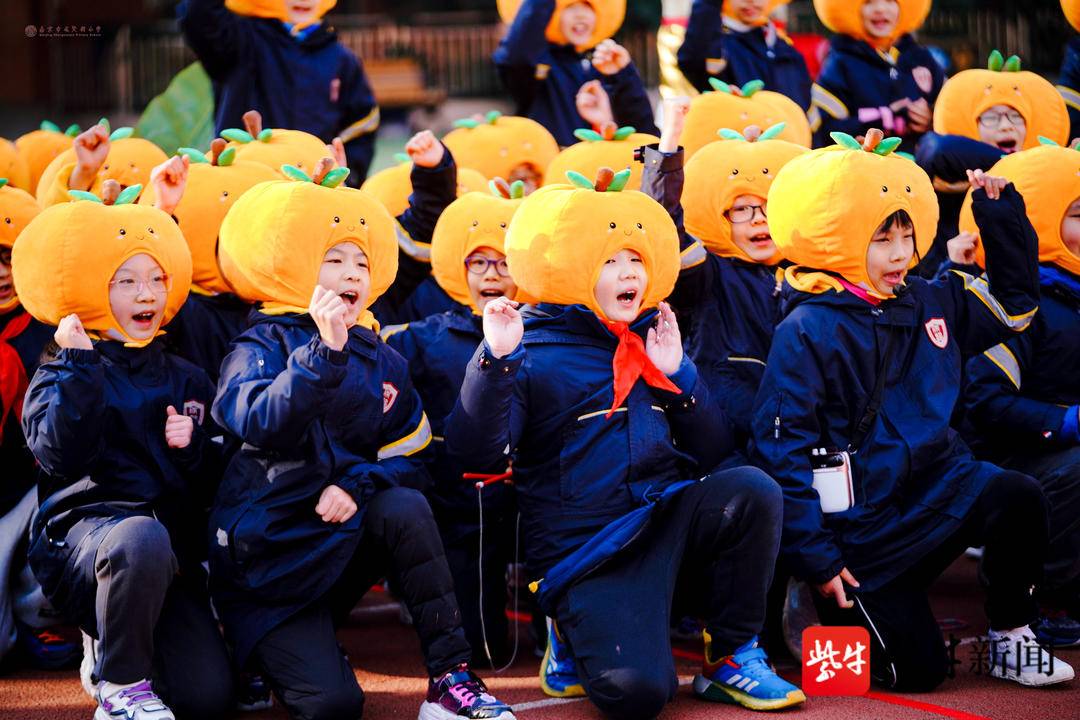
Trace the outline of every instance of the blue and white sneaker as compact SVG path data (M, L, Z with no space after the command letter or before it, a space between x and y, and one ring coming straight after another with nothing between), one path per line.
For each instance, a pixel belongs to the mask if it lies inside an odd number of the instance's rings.
M540 668L539 678L543 692L549 696L558 698L579 697L585 696L585 691L579 679L574 659L565 643L559 634L555 621L551 618L547 618L547 647Z
M807 700L804 693L797 687L778 676L769 665L766 654L758 645L758 637L754 637L731 655L711 660L711 638L706 630L705 635L705 655L702 674L696 675L693 685L695 694L704 700L736 704L755 710L775 710L799 705Z

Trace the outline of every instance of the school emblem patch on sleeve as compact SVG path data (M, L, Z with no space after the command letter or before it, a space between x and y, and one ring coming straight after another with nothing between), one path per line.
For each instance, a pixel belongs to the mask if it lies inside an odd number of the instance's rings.
M183 405L183 414L193 419L197 425L202 425L203 423L205 411L205 406L202 402L194 400L188 400Z
M383 410L384 414L388 412L394 404L398 396L399 392L395 385L389 382L384 382L382 387L383 393Z
M932 343L939 348L944 349L948 343L948 328L943 318L932 318L925 323L925 328L928 336Z

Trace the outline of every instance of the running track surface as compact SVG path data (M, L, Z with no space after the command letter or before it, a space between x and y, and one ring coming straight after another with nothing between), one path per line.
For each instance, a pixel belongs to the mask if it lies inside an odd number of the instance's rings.
M975 673L969 660L970 647L962 646L958 652L957 676L929 695L902 695L873 691L866 697L840 698L812 698L800 709L772 715L802 720L905 720L912 718L968 720L1068 720L1080 717L1080 680L1039 691ZM384 593L370 593L354 616L354 621L338 634L350 656L358 679L367 694L365 719L414 718L427 688L417 644L411 629L398 623L397 614ZM0 678L0 720L90 720L95 706L82 690L75 671L59 673L21 672ZM512 703L519 719L601 720L600 714L585 700L565 701L546 698L539 689L536 675L539 663L533 654L525 623L521 624L521 649L515 666L501 675L481 673L497 696ZM961 557L931 591L936 612L958 638L986 633L973 561ZM687 685L699 666L700 645L679 642L675 649L677 667L683 684L676 699L664 712L661 720L692 720L763 717L741 708L698 702ZM281 720L287 716L280 708L258 713L237 713L238 720ZM789 658L778 667L789 680L799 683L799 668ZM1059 652L1074 667L1080 666L1080 650Z

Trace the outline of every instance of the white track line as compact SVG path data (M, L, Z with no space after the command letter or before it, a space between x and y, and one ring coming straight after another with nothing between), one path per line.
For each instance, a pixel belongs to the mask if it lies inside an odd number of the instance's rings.
M575 698L547 698L539 700L522 703L515 703L512 710L515 714L526 711L579 702L587 700L585 696ZM693 677L687 676L679 678L679 685L684 686L693 683Z

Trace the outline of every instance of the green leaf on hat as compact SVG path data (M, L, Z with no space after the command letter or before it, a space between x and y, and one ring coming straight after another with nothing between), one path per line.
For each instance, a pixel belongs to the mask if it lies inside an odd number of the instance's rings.
M898 137L891 137L883 139L879 142L878 146L874 149L874 153L883 156L891 154L901 143L902 139Z
M177 149L177 154L187 156L191 162L198 163L209 163L210 161L204 153L197 149L188 147L181 147Z
M515 180L510 186L511 199L520 199L524 197L524 183L520 180Z
M581 141L586 142L597 142L603 140L603 136L599 133L593 130L584 128L580 128L573 131L574 136Z
M830 133L830 137L840 146L851 150L862 150L862 145L853 137L846 133L834 131Z
M594 187L593 183L580 173L572 170L566 172L566 176L571 183L579 188L592 190Z
M759 136L758 141L774 139L782 133L786 127L786 122L779 122L768 128Z
M220 134L222 137L228 140L244 144L250 143L254 141L254 139L252 135L246 131L238 128L230 128L223 130Z
M619 192L623 190L631 176L631 171L628 169L624 169L614 174L614 178L609 185L606 192Z
M336 188L347 178L350 173L350 168L338 167L328 171L319 185L330 188Z
M81 130L80 126L74 122L66 128L64 132L65 136L74 137L80 134Z
M1039 135L1037 139L1041 145L1056 146L1061 146L1057 142L1051 139L1041 135Z
M87 191L75 190L69 190L68 193L69 197L74 201L82 200L94 202L101 204L104 202L96 195Z
M741 89L742 95L747 98L752 97L752 95L764 88L765 84L762 80L752 80L743 85Z
M398 152L393 155L394 160L400 164L403 163L407 163L411 162L411 158L407 153L403 152Z
M130 138L134 133L134 129L130 127L120 127L110 133L109 140L114 141Z
M235 160L236 156L236 149L233 147L229 147L219 154L217 161L217 165L221 167L231 166Z
M256 138L258 141L266 143L270 142L274 131L270 128L266 128L259 132Z
M708 81L714 91L731 94L731 86L715 77L710 77Z
M987 68L992 71L1001 71L1004 65L1004 58L1000 51L996 49L993 49L988 57Z
M312 178L306 173L298 167L288 164L286 164L281 166L281 172L292 180L307 182L312 182Z
M9 181L8 178L0 178L0 188L2 188L7 185Z
M636 132L636 128L629 126L623 126L616 130L613 136L615 140L623 140Z
M1003 68L1005 72L1019 72L1021 69L1021 59L1016 55L1012 55L1006 60Z
M55 132L59 133L60 131L59 127L54 123L48 120L43 120L38 128L45 131Z
M464 128L471 129L480 125L480 122L472 118L463 118L456 120L452 123L455 128Z
M903 158L912 162L915 162L915 156L909 152L898 151L893 153L894 156Z
M729 140L746 141L746 138L742 134L735 130L730 128L721 128L717 131L717 135L724 139Z
M138 197L142 189L142 184L135 184L124 189L115 200L114 205L121 205L133 203Z
M487 124L495 124L502 115L501 111L495 110L490 110L485 115L485 120Z

